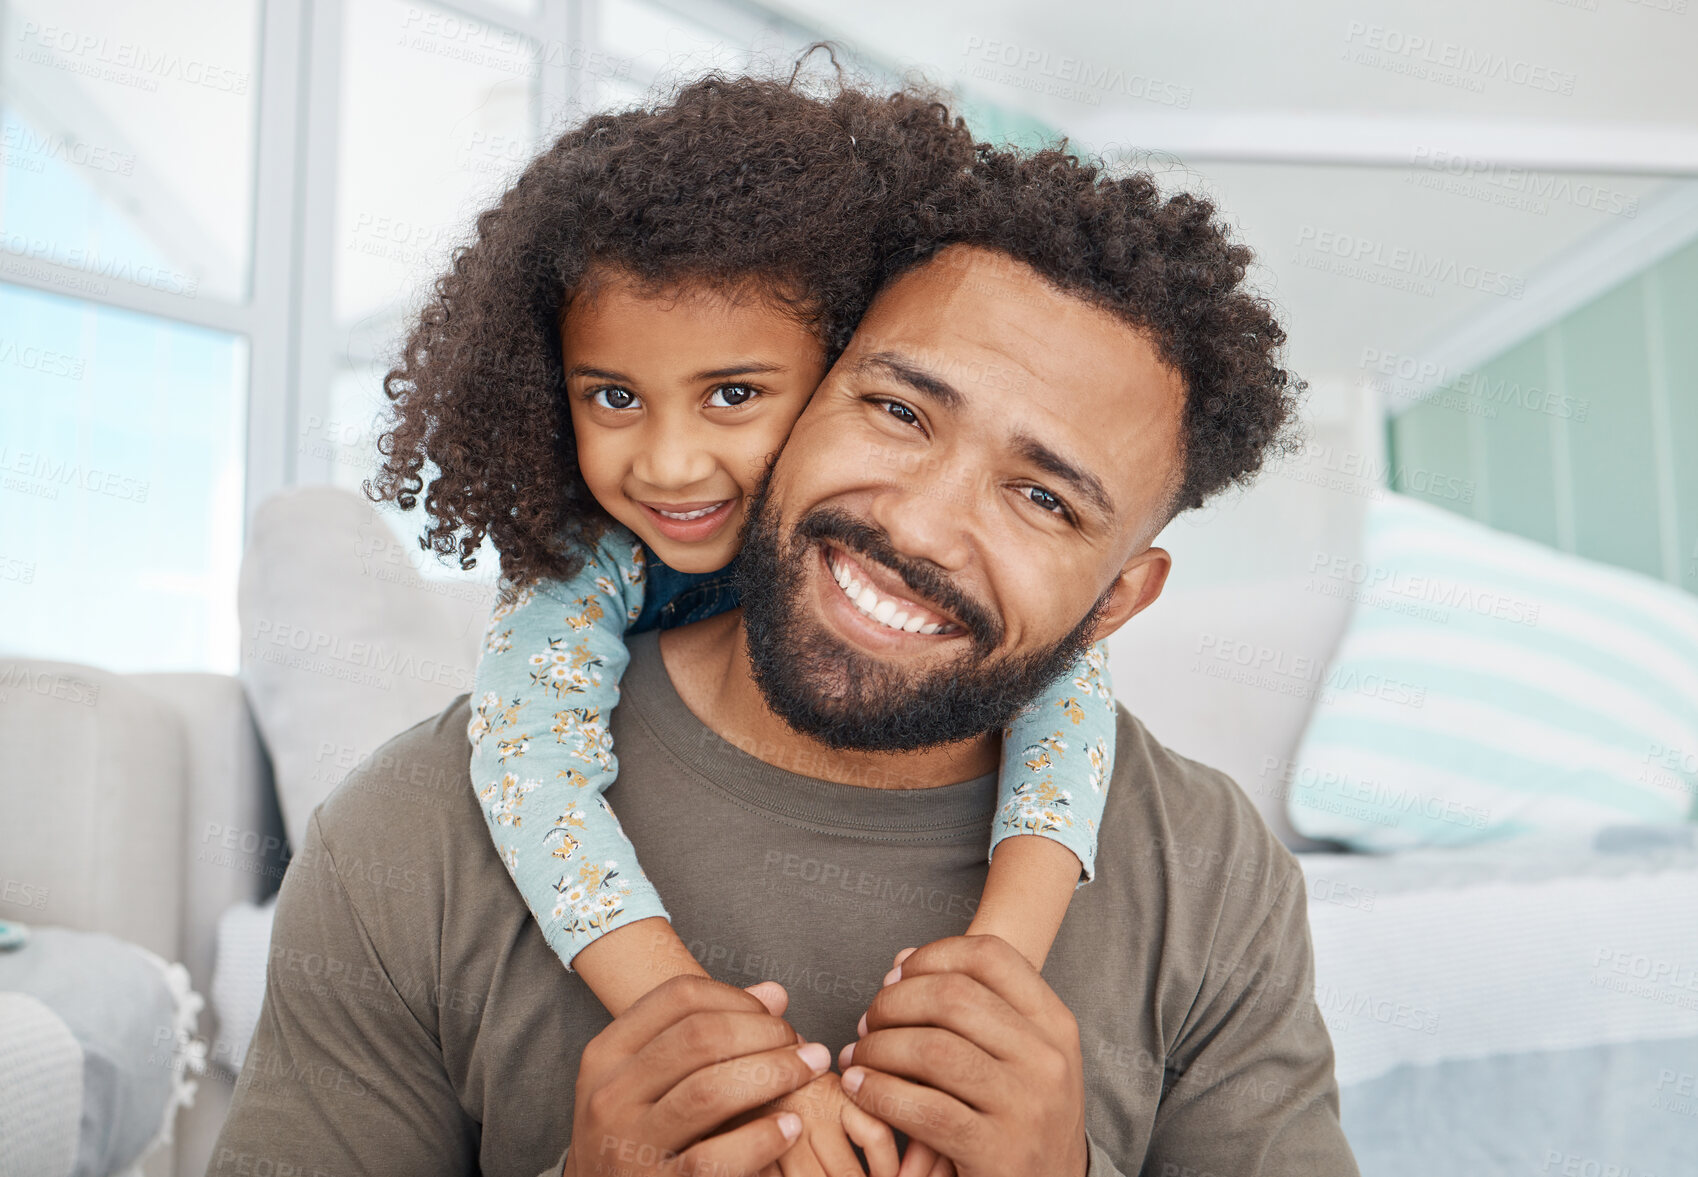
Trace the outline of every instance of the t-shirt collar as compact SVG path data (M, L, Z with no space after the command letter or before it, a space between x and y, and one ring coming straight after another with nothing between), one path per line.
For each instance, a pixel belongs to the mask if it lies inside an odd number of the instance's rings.
M778 749L742 749L701 722L681 700L667 673L658 648L658 632L627 635L631 659L622 683L622 707L630 707L664 747L706 783L742 803L786 821L831 833L854 834L882 841L923 843L988 840L987 826L996 806L998 781L995 772L954 784L924 788L884 787L884 782L855 784L821 780L809 774L811 756L804 754L781 766L762 758L782 755Z

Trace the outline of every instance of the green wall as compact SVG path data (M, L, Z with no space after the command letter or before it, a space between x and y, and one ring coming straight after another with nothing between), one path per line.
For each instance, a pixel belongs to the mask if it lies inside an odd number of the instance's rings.
M1470 372L1451 373L1434 395L1389 420L1392 486L1498 528L1609 564L1635 569L1698 593L1698 242L1693 242ZM1458 485L1472 487L1472 495L1455 494Z
M971 96L961 96L956 107L977 140L988 141L997 146L1011 146L1032 150L1056 145L1062 134L1041 120L1022 110L979 100Z

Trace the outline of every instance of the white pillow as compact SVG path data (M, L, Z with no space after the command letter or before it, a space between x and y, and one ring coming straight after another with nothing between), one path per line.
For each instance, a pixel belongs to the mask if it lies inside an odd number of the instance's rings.
M1287 811L1297 831L1371 853L1424 845L1459 845L1540 830L1575 830L1622 823L1678 824L1693 814L1698 790L1698 599L1650 577L1580 559L1492 529L1416 499L1390 493L1369 508L1361 560L1316 553L1310 588L1355 599L1353 619L1319 687L1319 700L1292 763Z
M310 813L358 762L397 733L439 712L453 698L471 689L477 649L493 600L493 588L474 579L427 579L419 572L436 558L401 540L363 497L342 488L322 486L285 490L267 500L255 513L242 563L239 590L243 680L272 762L279 803L292 847L300 847ZM439 787L470 787L468 782L444 778ZM494 577L484 558L476 572Z
M231 1073L239 1075L262 1009L276 903L275 894L263 904L239 903L228 908L218 920L217 959L209 994L219 1027L209 1055L211 1061L226 1067Z

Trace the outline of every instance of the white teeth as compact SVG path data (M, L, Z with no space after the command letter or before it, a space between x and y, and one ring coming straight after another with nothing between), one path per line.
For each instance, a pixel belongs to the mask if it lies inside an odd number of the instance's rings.
M656 512L664 517L675 520L686 521L704 517L721 508L725 504L721 502L707 507L686 512L675 512L667 511L656 508Z
M945 627L940 623L925 624L920 614L909 615L905 610L900 611L896 600L883 598L869 585L863 585L854 575L846 561L841 562L834 556L829 563L834 578L846 595L859 611L891 629L912 633L936 634Z

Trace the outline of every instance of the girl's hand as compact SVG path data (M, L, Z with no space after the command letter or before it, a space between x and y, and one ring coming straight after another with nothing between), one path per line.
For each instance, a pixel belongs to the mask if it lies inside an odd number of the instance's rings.
M954 1165L948 1158L940 1156L929 1146L920 1141L911 1139L902 1157L901 1168L897 1177L957 1177Z
M853 1104L842 1091L838 1074L827 1073L795 1092L771 1103L772 1107L801 1114L804 1126L800 1137L776 1164L781 1177L861 1177L863 1170L848 1147L851 1141L865 1153L871 1177L956 1177L954 1165L921 1141L910 1140L899 1164L894 1135L890 1126ZM837 1107L838 1123L831 1123L830 1107Z
M894 1135L889 1126L853 1104L842 1091L838 1074L829 1071L799 1089L771 1103L766 1110L793 1111L802 1117L802 1134L776 1162L783 1177L862 1177L865 1173L851 1146L851 1140L864 1151L871 1171L866 1177L897 1177L899 1167Z

